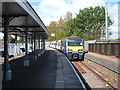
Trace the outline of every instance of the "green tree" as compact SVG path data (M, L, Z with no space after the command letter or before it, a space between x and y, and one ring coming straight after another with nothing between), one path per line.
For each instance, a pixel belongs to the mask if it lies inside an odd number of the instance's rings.
M52 41L61 39L65 37L66 37L65 34L64 30L65 32L64 28L65 30L66 24L66 22L70 20L72 17L72 13L71 12L67 12L65 17L64 18L60 17L61 18L57 21L51 21L49 26L47 26L47 28L51 36L51 33L55 33L55 37L51 37L47 40L49 41Z
M120 38L117 38L117 40L120 40Z
M105 35L105 8L102 6L98 6L94 8L93 7L87 8L84 9L79 11L79 14L76 14L76 18L72 19L71 19L65 24L67 25L65 29L65 35L68 36L75 35L79 36L85 40L89 40L100 39L102 35L103 38ZM113 23L113 21L111 20L109 16L108 17L108 26L112 25ZM108 34L111 35L111 33Z
M8 41L11 43L15 43L15 38L13 38L10 34L8 37Z
M55 21L51 21L49 26L47 26L47 28L49 32L50 36L52 33L55 33L55 37L51 37L47 40L50 41L56 40L56 36L57 28L57 22Z
M61 16L60 21L59 19L57 23L59 23L57 25L58 29L56 33L57 39L58 40L62 38L64 38L64 34L65 24L65 19L61 19L63 18Z
M25 43L25 41L21 36L19 40L17 40L17 43Z

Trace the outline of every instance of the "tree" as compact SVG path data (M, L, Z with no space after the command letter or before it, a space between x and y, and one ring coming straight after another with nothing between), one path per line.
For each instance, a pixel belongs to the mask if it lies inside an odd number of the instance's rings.
M1 39L0 39L1 42L3 40Z
M57 22L55 21L51 21L49 26L47 26L47 28L49 32L50 36L52 33L55 33L55 37L52 37L47 40L50 41L56 40L56 36L57 28Z
M8 42L11 43L15 43L15 38L14 38L10 35L8 35ZM2 41L4 41L4 37L3 35Z
M64 18L60 17L61 18L57 21L51 21L49 26L47 26L47 28L51 36L51 33L55 33L55 37L51 37L47 40L49 41L52 41L61 39L65 37L66 37L65 32L64 31L66 30L64 30L66 26L66 22L70 20L71 18L72 20L72 13L71 12L67 12L65 17Z
M65 17L63 18L66 19L67 22L69 20L72 19L72 13L71 12L67 12Z
M120 38L117 38L117 40L120 40Z
M58 40L64 37L64 31L63 33L65 26L65 21L64 18L63 20L61 16L60 20L57 21L59 22L55 21L50 22L50 25L48 26L47 27L50 34L50 36L53 32L55 35L54 37L51 37L47 40L50 41Z
M104 38L105 34L105 8L102 6L98 6L94 8L93 7L87 8L84 9L79 11L79 14L76 14L76 18L72 19L71 19L65 24L67 25L65 29L66 36L76 35L79 36L85 40L89 40L100 39L102 35ZM108 26L112 25L113 23L113 22L108 15ZM110 32L109 35L111 34Z
M58 29L56 34L57 38L57 40L64 38L64 34L65 24L66 20L64 18L63 20L61 16L60 21L59 19L57 23L59 23L57 25Z
M19 40L17 40L17 43L25 43L25 41L21 36Z

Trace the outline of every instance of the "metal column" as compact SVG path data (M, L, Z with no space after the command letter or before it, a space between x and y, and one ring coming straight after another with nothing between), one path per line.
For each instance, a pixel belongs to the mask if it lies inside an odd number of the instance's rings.
M43 54L45 51L45 39L43 39Z
M44 44L45 46L45 40L43 39L41 40L41 44L42 54L43 54L45 49Z
M22 37L22 48L24 48L24 37L22 35L21 39ZM20 52L23 53L23 52L24 51Z
M34 60L37 60L36 49L36 33L34 31Z
M16 52L16 55L18 55L17 50L17 33L15 36L15 42L16 50L15 48Z
M43 39L41 37L41 54L43 54Z
M3 78L5 80L11 80L11 78L12 80L11 75L12 77L9 63L8 59L9 61L8 47L8 32L9 34L8 28L9 22L9 18L10 17L6 16L4 18L4 69L3 73L4 71L3 75L4 73Z
M42 40L40 36L40 49L42 49Z
M25 55L24 66L29 66L29 62L28 49L28 27L25 27L25 31L26 29L25 34Z
M39 38L38 41L39 49L38 56L41 56L40 49L40 35L37 37Z
M24 36L22 36L22 45L23 47L21 48L24 48Z
M31 36L30 40L31 48L30 46L31 52L33 51L32 46L33 48L32 43L32 36Z
M31 41L32 47L32 54L33 52L33 37L31 37Z
M34 49L33 44L34 40L33 36L31 36L31 40L32 48L32 57L34 61Z

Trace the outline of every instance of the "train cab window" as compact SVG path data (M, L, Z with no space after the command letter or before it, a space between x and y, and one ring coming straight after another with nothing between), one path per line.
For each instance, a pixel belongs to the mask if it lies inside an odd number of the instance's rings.
M81 46L82 44L82 40L69 40L68 42L68 46Z

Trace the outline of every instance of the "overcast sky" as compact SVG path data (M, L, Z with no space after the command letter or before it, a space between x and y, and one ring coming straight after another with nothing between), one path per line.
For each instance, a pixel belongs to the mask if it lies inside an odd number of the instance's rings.
M84 9L84 8L92 6L92 7L99 6L105 6L105 1L107 1L108 15L110 15L110 16L114 21L114 23L110 28L113 35L109 37L112 39L114 39L118 38L118 1L120 1L120 0L28 0L32 6L38 14L46 26L49 25L50 21L55 21L59 20L60 17L64 17L65 16L67 11L73 12L72 13L74 18L76 13L77 15L80 9Z

